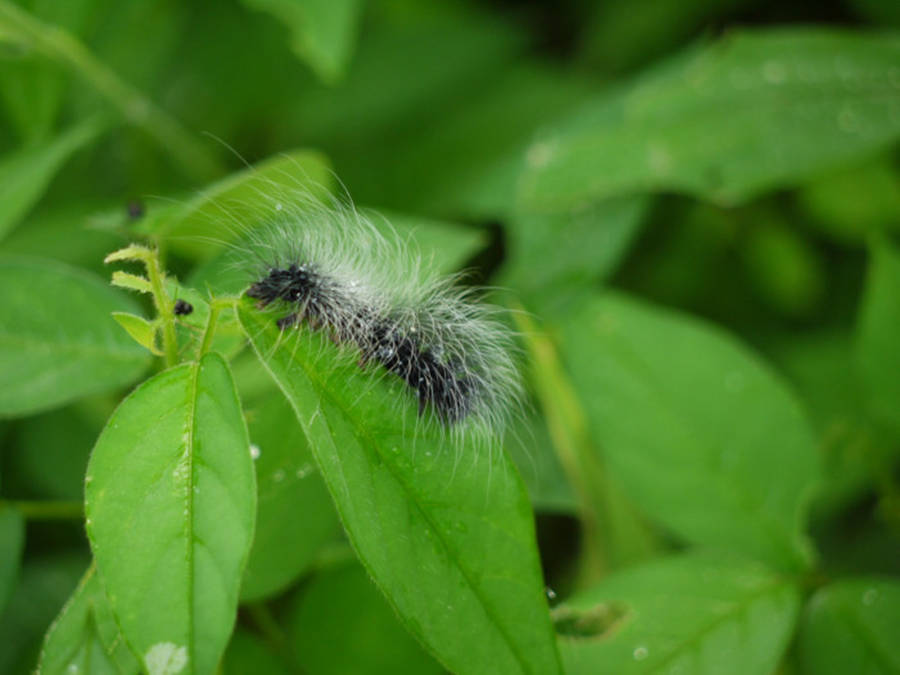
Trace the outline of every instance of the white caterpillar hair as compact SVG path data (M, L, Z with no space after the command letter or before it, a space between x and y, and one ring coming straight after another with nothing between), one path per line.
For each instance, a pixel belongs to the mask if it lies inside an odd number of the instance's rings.
M244 261L250 260L248 296L277 314L276 324L284 331L301 327L326 333L344 352L357 355L360 365L375 364L382 377L402 379L418 402L420 421L440 425L455 435L473 433L497 439L502 436L513 413L521 407L522 385L515 358L515 344L501 308L478 301L482 290L460 286L460 275L438 275L433 263L385 222L376 225L372 218L337 200L325 205L301 194L277 200L264 225L249 230L237 252Z

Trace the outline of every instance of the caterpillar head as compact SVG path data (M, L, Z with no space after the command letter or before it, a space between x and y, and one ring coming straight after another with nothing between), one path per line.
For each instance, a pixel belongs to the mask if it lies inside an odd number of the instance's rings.
M276 300L282 300L290 303L307 304L319 287L320 281L318 273L308 264L291 264L287 269L277 268L270 269L265 277L251 285L246 293L248 297L258 299L263 306L267 305Z

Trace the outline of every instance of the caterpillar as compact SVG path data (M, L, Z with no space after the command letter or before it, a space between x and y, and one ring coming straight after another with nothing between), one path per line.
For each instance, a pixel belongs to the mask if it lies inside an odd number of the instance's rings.
M246 295L278 314L277 327L283 331L302 329L324 332L337 346L354 351L362 368L374 363L384 373L402 381L418 402L418 417L433 419L445 427L475 426L499 435L522 397L512 335L502 319L503 309L479 301L482 290L461 287L459 276L442 276L434 270L433 261L423 258L387 224L379 229L370 218L345 205L312 206L308 201L298 208L285 209L278 203L279 220L253 232L249 238L254 265Z

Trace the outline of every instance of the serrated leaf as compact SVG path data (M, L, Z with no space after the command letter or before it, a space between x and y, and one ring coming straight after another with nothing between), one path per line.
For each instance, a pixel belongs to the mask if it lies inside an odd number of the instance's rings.
M321 153L309 150L295 150L274 156L254 166L231 175L211 185L191 200L162 210L157 216L148 217L137 228L143 232L165 237L169 246L177 251L201 261L210 259L229 244L259 225L284 217L293 201L314 200L326 195L334 179L327 160Z
M735 339L702 322L645 304L625 295L609 292L594 297L562 325L564 358L609 470L644 512L688 541L729 548L788 570L808 566L811 554L802 530L813 488L819 480L820 468L812 430L793 394L759 359Z
M67 675L74 673L122 675L140 672L140 667L134 656L130 653L116 630L112 636L113 640L106 642L99 628L99 624L103 617L103 608L98 612L98 605L106 605L107 601L97 578L95 568L91 566L47 633L43 647L37 671L39 675Z
M870 265L856 330L856 354L869 411L879 421L900 438L900 350L900 251L886 240L881 239L874 242L870 249Z
M251 542L256 503L253 470L246 427L228 367L219 355L210 353L198 363L185 364L163 372L141 385L121 403L101 434L91 458L85 483L87 528L99 574L123 633L149 672L160 671L166 663L176 672L204 674L213 672L234 625L240 580Z
M281 21L292 33L292 48L300 58L304 59L324 82L333 83L340 79L348 65L356 37L357 27L363 4L362 0L307 0L301 3L290 0L243 0L244 4L251 8L267 12Z
M107 391L131 383L147 367L150 356L118 327L109 314L114 311L140 311L132 301L92 274L54 262L37 259L0 256L0 372L4 373L4 386L0 391L0 416L24 415L52 408L88 394Z
M558 616L564 611L571 626L581 619L579 632L569 630L558 638L567 674L610 673L625 675L644 673L668 673L766 675L774 670L789 641L800 605L799 592L791 583L758 564L717 554L694 553L656 561L614 574L595 587L577 594L555 610Z
M10 507L0 505L0 615L1 615L17 583L22 553L24 545L24 520L18 511Z
M254 539L241 589L241 601L259 600L283 590L310 566L324 544L339 534L339 523L331 500L292 408L279 392L274 392L247 408L251 444L254 451L259 499Z
M141 293L152 294L152 287L149 281L144 277L116 270L112 273L111 281L112 285Z
M881 578L856 578L839 581L818 591L810 600L801 622L798 645L802 673L813 675L842 675L846 673L888 674L900 672L900 653L897 649L897 629L900 624L900 583L893 579Z
M6 235L41 197L52 178L70 156L96 138L105 126L94 119L83 122L52 139L19 150L0 158L0 240Z
M161 356L164 354L156 347L156 327L150 322L140 316L124 312L113 312L112 316L126 331L136 342L147 349L154 355Z
M552 673L559 671L544 595L528 496L509 459L501 452L479 448L473 438L450 444L447 431L415 423L415 404L399 382L384 383L338 356L335 347L318 333L295 331L286 339L270 317L241 304L238 316L259 357L293 406L349 536L362 562L408 628L453 672Z
M526 210L563 210L615 195L648 190L678 190L726 204L736 204L775 187L792 184L885 146L900 135L900 118L896 111L896 85L892 70L900 57L900 38L891 33L867 33L809 28L734 33L716 43L673 58L623 89L600 95L547 132L529 150L529 161L520 183L520 201Z

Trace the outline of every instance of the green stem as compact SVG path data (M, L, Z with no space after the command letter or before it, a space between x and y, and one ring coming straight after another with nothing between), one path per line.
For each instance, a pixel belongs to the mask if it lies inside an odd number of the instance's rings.
M148 133L167 152L171 152L193 177L204 182L222 173L219 162L179 123L143 95L139 90L124 82L99 60L80 42L65 30L44 23L7 0L0 0L0 35L6 39L18 39L24 46L31 47L48 58L69 68L88 83L114 106L126 120Z
M539 335L533 322L523 310L513 314L523 333L531 361L536 393L545 415L552 442L566 476L575 493L579 518L582 524L582 561L579 575L584 582L594 581L605 575L610 570L609 549L609 524L606 518L605 500L603 496L605 482L602 469L592 450L587 430L587 425L575 395L565 381L549 339Z
M162 323L163 350L167 367L173 366L178 363L177 344L174 313L174 303L168 295L164 286L164 276L161 271L158 256L155 251L151 251L145 258L145 262L159 319Z
M84 517L83 503L79 501L22 501L0 500L0 507L8 506L17 510L28 520L67 520L74 519L79 520Z
M198 352L197 359L201 358L210 349L214 335L215 329L219 315L222 309L229 306L234 306L235 302L235 298L223 298L221 299L213 299L210 304L209 315L200 346Z

